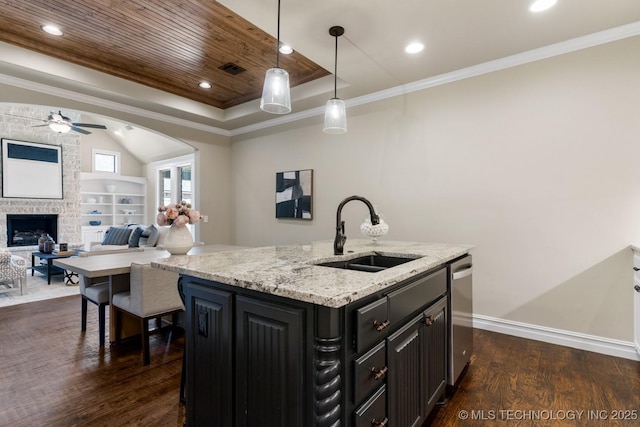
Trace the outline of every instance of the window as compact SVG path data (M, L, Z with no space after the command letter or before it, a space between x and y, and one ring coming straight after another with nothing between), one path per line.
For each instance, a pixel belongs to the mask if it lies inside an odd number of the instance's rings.
M115 152L97 149L93 149L92 152L93 165L92 166L93 172L108 173L120 174L120 152Z
M158 186L159 190L158 199L159 202L158 205L163 205L165 206L172 203L171 178L171 169L160 169L158 172Z
M189 203L193 203L192 198L192 192L191 169L191 165L187 166L183 166L177 168L179 175L179 183L178 187L180 192L178 199L183 200Z
M193 173L195 160L193 154L159 162L153 164L157 178L156 193L156 202L158 206L179 202L183 200L196 206L194 190Z

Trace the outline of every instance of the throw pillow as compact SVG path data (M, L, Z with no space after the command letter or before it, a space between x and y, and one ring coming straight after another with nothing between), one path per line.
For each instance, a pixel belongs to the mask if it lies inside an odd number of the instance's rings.
M131 247L139 247L139 241L142 234L144 230L145 229L141 227L137 227L132 232L128 242L128 246Z
M147 228L143 234L144 237L144 234L148 233L146 246L156 246L157 241L158 237L158 230L155 225L152 225L148 227Z
M113 226L108 229L102 242L102 245L128 245L129 240L132 230L128 228L113 227Z

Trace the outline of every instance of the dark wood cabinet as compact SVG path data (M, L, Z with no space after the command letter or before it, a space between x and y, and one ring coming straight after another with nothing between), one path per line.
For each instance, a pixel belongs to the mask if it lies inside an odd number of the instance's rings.
M447 298L443 297L425 311L412 319L388 338L387 346L389 370L387 376L389 419L389 425L401 427L419 426L423 424L435 404L443 395L446 387L447 357Z
M444 391L447 369L447 327L446 268L441 267L409 279L346 306L335 308L307 303L183 275L187 316L186 354L187 368L187 427L285 426L374 426L387 425L397 427L421 425Z
M422 415L422 408L421 385L424 380L424 372L422 352L422 316L418 316L388 338L387 346L389 370L387 376L389 419L389 425L400 427L405 426L420 426L423 420Z
M186 353L187 379L186 405L188 426L226 427L231 426L261 426L296 427L307 424L306 402L308 375L304 361L306 357L305 309L275 303L237 294L214 283L191 278L183 278L187 321Z
M304 390L303 386L304 372L303 368L304 348L303 326L304 320L303 310L241 296L236 296L236 381L236 426L270 426L295 427L305 425L303 409Z
M233 294L206 286L197 282L186 281L184 288L186 297L185 302L187 325L186 349L187 387L186 393L187 415L187 425L192 426L204 425L217 426L232 426L234 405L233 396L233 365L232 308Z
M447 313L447 298L442 298L436 303L424 312L423 341L423 349L422 353L425 358L423 365L426 369L427 375L423 377L423 385L424 389L423 394L423 403L427 404L423 412L426 417L431 411L435 405L444 395L446 388L448 356L448 331L449 327Z

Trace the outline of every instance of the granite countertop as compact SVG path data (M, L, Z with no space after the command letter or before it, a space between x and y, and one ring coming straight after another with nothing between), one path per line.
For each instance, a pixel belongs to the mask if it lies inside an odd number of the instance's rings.
M345 246L345 255L333 256L333 241L321 241L308 244L275 246L232 250L200 255L185 255L159 259L150 263L154 267L243 288L334 308L338 308L438 266L469 252L474 246L436 243L385 241L374 243L370 240L348 239ZM412 261L375 273L348 270L314 265L323 262L347 260L376 253L389 256L416 258Z

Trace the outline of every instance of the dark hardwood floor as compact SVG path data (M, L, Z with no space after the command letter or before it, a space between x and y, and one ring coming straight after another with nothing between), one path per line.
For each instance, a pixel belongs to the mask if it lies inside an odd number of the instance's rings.
M151 336L151 365L142 367L140 345L134 341L99 349L96 306L90 306L87 333L80 332L80 296L74 296L0 308L0 426L182 426L184 410L178 399L180 381L183 335L163 332ZM622 359L480 330L475 330L475 352L469 367L457 390L444 406L437 408L425 425L436 427L449 426L576 426L640 426L640 363Z
M474 330L474 353L466 373L460 381L457 389L444 406L436 410L425 425L434 427L453 426L532 426L571 426L575 427L592 426L640 426L640 362L570 348L481 330Z
M89 303L86 334L80 331L80 295L0 308L0 426L182 426L184 410L179 401L179 392L182 361L183 336L171 335L168 329L152 335L150 339L151 365L142 366L141 345L136 341L125 341L119 345L99 347L98 336L97 307Z

